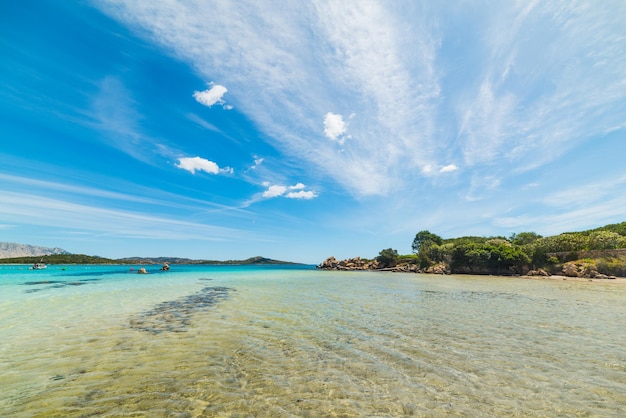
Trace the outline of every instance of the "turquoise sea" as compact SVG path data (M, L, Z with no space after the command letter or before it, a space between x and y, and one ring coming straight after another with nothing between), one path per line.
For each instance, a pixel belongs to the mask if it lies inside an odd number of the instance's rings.
M173 266L167 273L155 266L80 266L54 266L34 272L26 266L0 266L0 417L355 417L444 416L493 417L510 416L617 417L626 415L626 285L517 278L317 271L311 266ZM138 267L147 267L150 275L135 274Z

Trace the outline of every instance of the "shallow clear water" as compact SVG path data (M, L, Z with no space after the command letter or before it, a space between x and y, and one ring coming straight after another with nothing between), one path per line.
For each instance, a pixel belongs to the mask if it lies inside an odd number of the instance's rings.
M42 271L29 271L23 266L0 266L0 417L147 416L312 416L622 416L626 410L626 285L532 280L513 278L318 271L311 268L230 266L173 266L171 271L140 275L130 272L128 266L52 266Z

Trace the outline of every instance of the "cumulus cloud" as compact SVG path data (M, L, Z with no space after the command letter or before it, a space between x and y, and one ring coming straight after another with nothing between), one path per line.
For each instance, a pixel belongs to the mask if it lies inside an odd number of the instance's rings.
M268 188L263 192L262 196L265 198L272 198L282 196L286 198L295 199L312 199L318 196L314 191L306 190L306 186L302 183L298 183L292 186L278 185L272 185L268 182L264 182L263 185Z
M444 166L438 171L441 173L445 173L452 172L458 170L458 168L457 166L453 164L449 164L449 165Z
M178 159L177 167L190 172L194 175L196 171L203 171L210 174L227 173L233 173L234 171L231 167L221 168L214 162L197 156L195 157L186 157Z
M272 185L268 187L268 189L263 193L263 197L270 198L277 197L283 195L287 191L287 187L283 185Z
M344 135L347 129L347 125L344 121L342 115L332 113L328 112L325 116L324 121L324 135L328 138L334 141L338 141L342 145L345 139Z
M223 98L224 94L228 91L227 88L221 85L210 83L211 88L203 91L195 91L193 96L199 103L205 105L203 106L211 107L216 104L220 105L225 109L229 110L232 109L232 106L226 104Z

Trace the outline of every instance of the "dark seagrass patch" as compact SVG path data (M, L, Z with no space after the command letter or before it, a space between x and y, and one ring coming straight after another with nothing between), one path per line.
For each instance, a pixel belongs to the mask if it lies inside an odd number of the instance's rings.
M156 334L164 332L186 332L189 325L194 314L208 309L212 307L229 296L229 292L234 291L232 288L216 286L217 287L205 287L198 292L175 300L160 303L150 310L142 312L130 319L130 324L131 328Z

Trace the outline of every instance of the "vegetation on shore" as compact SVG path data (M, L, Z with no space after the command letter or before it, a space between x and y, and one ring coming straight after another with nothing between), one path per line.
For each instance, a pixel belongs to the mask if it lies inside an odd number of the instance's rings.
M259 256L253 257L243 260L228 260L224 261L210 260L197 260L184 258L168 257L157 257L153 258L137 257L114 259L78 254L52 254L54 255L34 256L8 258L0 259L0 264L32 264L36 263L53 264L114 264L118 265L153 264L161 264L165 263L178 264L228 265L289 264L296 264L291 262L275 260Z
M626 277L626 222L579 232L568 232L553 236L544 237L534 232L523 232L507 237L498 236L490 237L468 236L446 239L426 230L417 233L412 244L413 253L408 255L400 255L392 248L381 250L375 260L359 259L351 259L349 263L326 260L320 267L327 268L345 267L349 264L353 264L353 269L392 269L398 271L409 271L446 274L539 275L563 274L568 276L605 278L617 276Z

